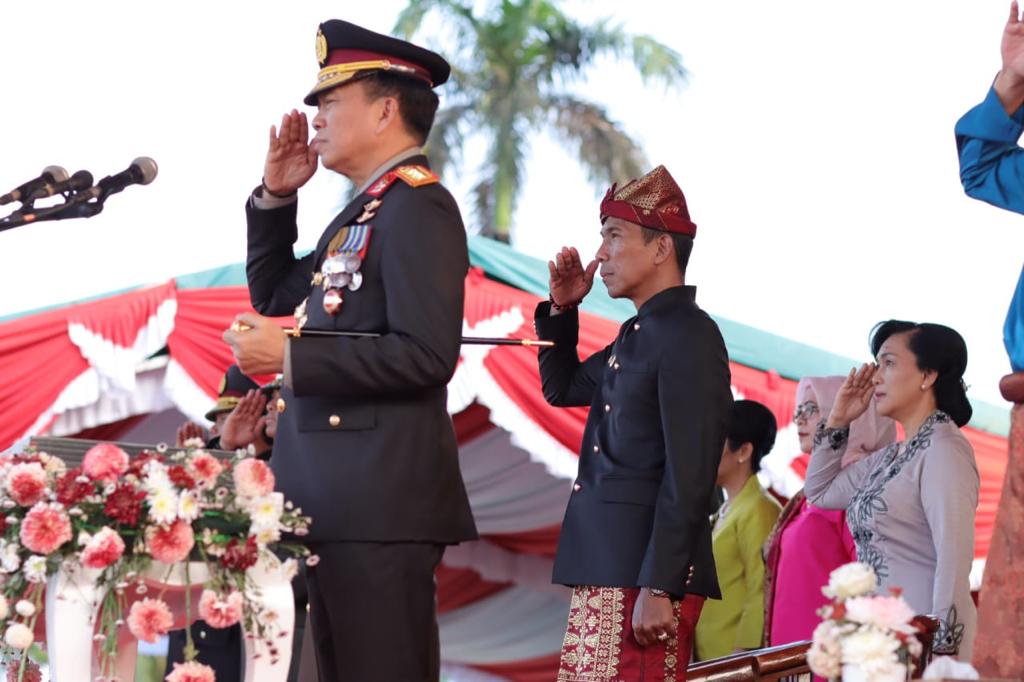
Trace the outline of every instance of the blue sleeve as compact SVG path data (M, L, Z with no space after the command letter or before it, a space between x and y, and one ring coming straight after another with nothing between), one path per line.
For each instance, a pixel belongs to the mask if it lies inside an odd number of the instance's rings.
M961 182L967 195L999 207L1019 213L1024 213L1024 150L1016 143L1024 130L1024 106L1011 116L1007 115L994 89L990 89L984 101L967 112L956 124L955 131L959 158Z

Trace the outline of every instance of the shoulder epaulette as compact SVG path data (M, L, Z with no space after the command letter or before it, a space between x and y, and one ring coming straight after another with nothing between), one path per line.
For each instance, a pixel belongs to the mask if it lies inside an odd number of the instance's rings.
M396 180L400 179L410 186L415 187L437 183L441 179L427 167L419 165L407 165L396 168L380 177L365 193L371 196L377 198L386 193Z

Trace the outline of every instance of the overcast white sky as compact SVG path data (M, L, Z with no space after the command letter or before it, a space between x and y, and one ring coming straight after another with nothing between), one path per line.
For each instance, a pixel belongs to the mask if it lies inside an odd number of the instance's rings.
M643 87L629 67L602 62L580 91L604 104L643 143L652 164L665 163L684 189L699 233L689 276L709 312L845 355L867 359L866 336L874 321L891 317L947 323L965 334L971 353L968 381L977 397L998 403L997 381L1009 368L1001 341L1002 320L1024 258L1024 219L965 198L959 184L952 128L959 115L982 98L999 65L998 43L1009 0L823 2L819 0L575 2L566 5L581 20L610 16L633 31L651 34L681 52L692 75L687 87L671 92ZM320 19L341 17L380 31L389 31L402 0L361 3L75 2L59 0L5 6L0 56L0 192L6 192L50 163L103 175L121 170L137 155L153 156L161 173L152 186L128 188L96 218L35 225L0 233L0 316L244 260L244 198L261 176L267 129L311 87L316 71L312 38ZM516 247L545 259L564 242L592 252L597 245L596 193L555 140L537 136L518 216ZM301 196L300 246L312 246L341 198L345 183L321 170ZM473 181L470 175L448 180L458 194Z

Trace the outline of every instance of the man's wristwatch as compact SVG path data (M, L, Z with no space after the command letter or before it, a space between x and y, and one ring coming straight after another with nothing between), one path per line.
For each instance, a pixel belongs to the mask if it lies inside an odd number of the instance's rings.
M671 595L667 591L655 588L647 588L649 594L653 597L672 599Z

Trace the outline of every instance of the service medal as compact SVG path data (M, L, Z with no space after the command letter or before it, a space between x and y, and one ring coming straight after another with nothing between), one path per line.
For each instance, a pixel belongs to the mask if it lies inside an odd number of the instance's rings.
M337 315L342 305L343 301L341 289L331 288L324 293L323 300L323 307L326 313L332 316Z
M351 274L351 281L348 285L349 290L354 291L358 290L361 286L363 281L363 276L361 272L357 271Z

